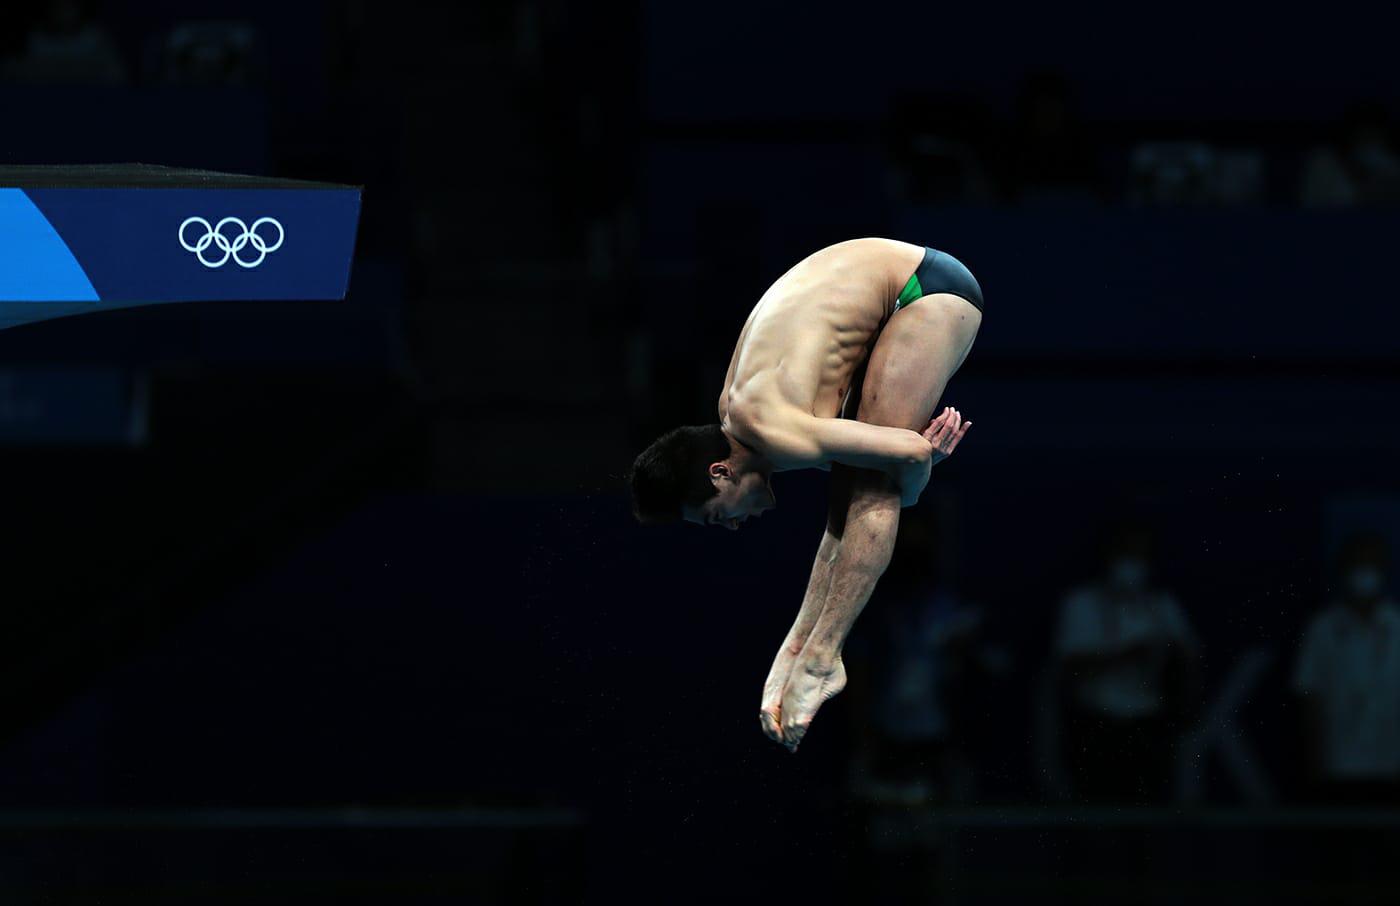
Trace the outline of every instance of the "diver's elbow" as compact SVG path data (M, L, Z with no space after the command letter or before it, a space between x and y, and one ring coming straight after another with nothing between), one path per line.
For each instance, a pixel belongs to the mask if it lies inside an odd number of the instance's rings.
M911 440L904 454L904 464L911 466L921 466L931 461L933 452L933 446L921 436L915 435Z

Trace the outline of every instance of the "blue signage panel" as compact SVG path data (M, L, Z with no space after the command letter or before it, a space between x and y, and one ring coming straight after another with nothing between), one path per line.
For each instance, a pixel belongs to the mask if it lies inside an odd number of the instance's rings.
M0 325L87 311L149 303L210 300L320 300L345 298L361 202L357 187L142 187L0 187Z
M97 293L69 248L50 223L21 189L0 188L0 269L0 300L20 302L61 300L70 301L98 301Z

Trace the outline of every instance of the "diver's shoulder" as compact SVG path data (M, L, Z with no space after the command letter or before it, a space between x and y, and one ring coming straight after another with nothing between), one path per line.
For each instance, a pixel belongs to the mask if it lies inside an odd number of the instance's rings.
M802 410L783 398L776 392L761 392L761 388L746 388L746 392L731 394L728 402L727 419L734 433L742 439L760 442L765 436L788 427L802 415Z

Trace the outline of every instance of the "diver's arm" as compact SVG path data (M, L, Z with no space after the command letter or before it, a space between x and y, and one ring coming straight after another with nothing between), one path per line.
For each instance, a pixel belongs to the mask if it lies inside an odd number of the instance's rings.
M928 480L934 456L934 445L916 431L869 424L849 419L823 418L800 414L779 419L750 418L746 427L770 459L781 469L820 467L836 462L855 467L885 472L896 482L901 492L901 505L908 506L916 502Z
M819 458L823 461L840 463L856 467L885 471L896 478L905 473L908 467L925 465L932 461L933 445L916 431L871 424L850 419L826 418L813 418L804 426L811 433L819 448Z

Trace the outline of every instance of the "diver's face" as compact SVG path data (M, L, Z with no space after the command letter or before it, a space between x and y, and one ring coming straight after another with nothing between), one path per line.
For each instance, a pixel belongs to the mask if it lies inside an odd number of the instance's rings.
M754 472L735 474L722 464L716 464L712 469L711 478L717 488L717 493L698 508L686 507L683 514L686 520L704 525L715 525L736 531L744 521L775 506L775 499L767 476Z

